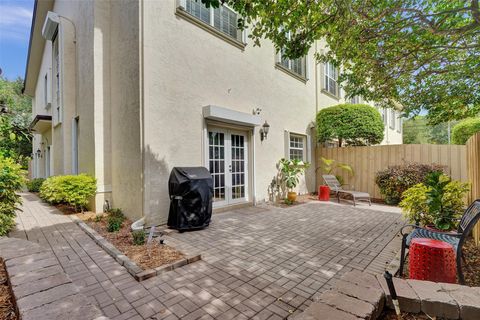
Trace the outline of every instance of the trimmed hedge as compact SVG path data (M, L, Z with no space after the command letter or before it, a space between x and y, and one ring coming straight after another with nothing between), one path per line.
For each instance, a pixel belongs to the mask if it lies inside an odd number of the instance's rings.
M390 166L386 169L376 173L375 182L380 189L381 193L384 197L386 204L396 205L400 202L403 192L415 185L420 183L424 183L428 174L432 172L444 172L445 166L435 164L429 165L414 163L404 165Z
M44 178L36 178L27 182L26 185L29 192L34 192L38 193L39 192L42 185L45 180Z
M17 164L13 159L4 157L0 155L0 236L6 235L15 225L15 212L19 204L21 204L21 198L15 191L20 190L25 182L25 172L21 169L21 165Z
M319 142L327 142L336 139L339 141L339 145L342 146L344 141L348 145L360 146L361 145L371 145L380 143L384 137L384 124L380 114L373 106L362 104L341 104L326 108L319 111L316 118L317 136Z
M82 210L86 209L90 198L94 196L96 192L96 180L95 178L85 174L78 175L53 176L46 179L43 183L40 189L40 197L45 201L51 204L65 204L74 208L77 210Z
M469 118L471 119L466 119L460 122L453 127L452 132L452 143L462 145L466 144L467 140L476 133L480 131L480 118Z

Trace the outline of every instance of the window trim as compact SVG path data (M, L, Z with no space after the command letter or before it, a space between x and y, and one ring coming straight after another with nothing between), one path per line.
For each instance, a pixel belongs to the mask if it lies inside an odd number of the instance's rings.
M52 40L52 78L56 79L54 80L55 88L55 107L52 111L52 119L54 127L62 123L63 117L63 110L62 77L62 60L59 33L57 29L57 32L55 36ZM58 61L59 62L55 61L57 53L58 55Z
M292 149L296 150L300 150L300 148L292 148L291 145L291 141L292 137L301 138L302 140L303 146L301 150L302 150L302 157L301 161L306 162L307 154L307 136L305 135L292 132L289 132L288 143L288 159L291 160L292 160L290 152Z
M308 79L308 54L299 58L295 59L285 59L291 67L291 61L299 59L303 60L301 61L303 65L304 73L303 75L298 73L294 71L290 68L283 65L282 62L282 54L281 49L280 51L276 53L276 55L275 68L284 72L305 83ZM290 33L288 33L288 37L290 40Z
M390 115L391 119L390 117L389 121L390 119L389 124L390 129L395 130L396 122L397 121L396 117L396 113L394 109L390 109Z
M327 73L328 66L332 63L331 62L327 62L323 64L322 81L322 85L321 92L335 99L340 100L341 98L341 89L338 82L338 78L339 68L335 66L336 72L336 79L331 78ZM326 77L328 77L335 81L336 85L336 94L334 94L328 90L327 86Z
M186 0L177 0L177 4L175 14L179 17L183 18L184 20L188 21L197 26L232 45L242 50L243 51L246 46L246 35L245 30L241 31L242 37L241 41L232 37L225 33L219 30L212 25L205 22L194 16L186 11ZM226 7L233 11L230 7Z

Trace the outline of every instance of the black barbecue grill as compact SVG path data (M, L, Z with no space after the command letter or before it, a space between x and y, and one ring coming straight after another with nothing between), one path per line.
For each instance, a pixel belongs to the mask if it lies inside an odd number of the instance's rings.
M204 228L208 226L211 220L212 210L213 183L211 174L205 167L174 167L171 172L169 180L170 209L169 211L168 226L173 229L182 230L180 231Z

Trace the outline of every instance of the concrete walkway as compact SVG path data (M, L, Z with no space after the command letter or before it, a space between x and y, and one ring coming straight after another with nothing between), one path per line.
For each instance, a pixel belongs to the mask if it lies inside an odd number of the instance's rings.
M26 239L51 248L66 273L85 296L101 308L105 315L114 319L283 319L306 308L320 293L333 286L336 280L350 270L366 270L372 273L380 272L396 253L398 238L393 238L403 222L399 214L341 205L314 202L284 209L267 207L248 208L214 215L212 226L202 231L179 233L173 233L165 238L165 242L187 252L191 250L202 253L203 260L139 283L130 276L125 269L99 247L73 222L54 208L42 203L35 195L23 194L24 203L18 217L18 229L11 236Z

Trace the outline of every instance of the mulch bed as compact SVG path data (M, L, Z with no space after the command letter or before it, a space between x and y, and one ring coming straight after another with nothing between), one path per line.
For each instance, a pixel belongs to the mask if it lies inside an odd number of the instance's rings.
M149 245L135 245L133 242L133 238L130 226L132 222L127 219L123 222L121 229L117 232L107 232L107 220L105 215L99 222L95 220L96 214L91 212L82 213L77 214L77 216L84 221L98 233L140 267L145 270L155 268L164 265L172 263L185 257L182 253L169 246L162 244L157 240L152 241Z
M401 313L401 319L406 320L429 320L433 319L432 317L428 317L428 316L422 313L417 314L409 313ZM382 313L382 315L377 319L382 320L398 320L396 313L392 310L387 310Z
M0 258L0 320L17 320L18 318L16 312L16 310L10 288L8 284L8 280L3 259Z
M463 249L466 262L463 265L463 271L466 285L474 287L480 287L480 246L478 247L476 246L472 237L470 237L464 245ZM404 275L407 279L409 277L408 262L408 255L405 262Z

